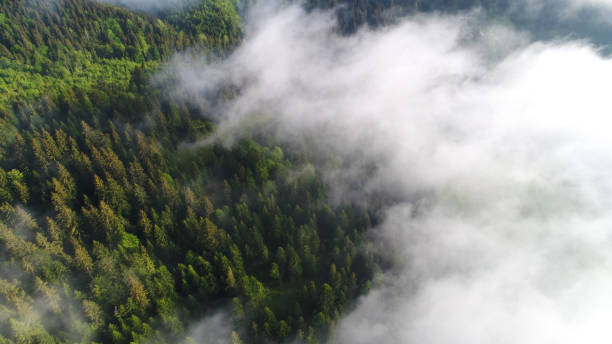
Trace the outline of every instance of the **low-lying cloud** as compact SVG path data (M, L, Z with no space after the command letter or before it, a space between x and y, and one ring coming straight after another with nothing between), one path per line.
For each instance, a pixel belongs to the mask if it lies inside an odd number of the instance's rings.
M196 103L220 122L216 138L221 140L253 130L264 132L287 146L306 147L314 156L344 160L333 169L325 165L331 183L355 178L362 187L359 193L347 192L352 198L371 192L392 192L396 203L385 210L384 222L372 232L389 247L395 266L371 293L363 297L340 323L333 336L333 343L606 343L612 340L612 221L612 151L611 118L612 61L599 55L592 47L582 42L530 43L529 36L495 24L479 28L474 35L474 15L452 16L412 16L393 26L374 31L363 30L348 38L335 34L333 16L327 13L306 14L299 7L286 7L255 19L244 43L228 59L212 64L177 58L169 70L176 78L175 95ZM212 104L204 100L221 88L238 90L227 102Z
M232 331L232 321L229 315L222 311L220 311L199 321L194 324L187 330L186 334L185 344L195 343L216 344L231 344L233 337L238 338L236 333Z

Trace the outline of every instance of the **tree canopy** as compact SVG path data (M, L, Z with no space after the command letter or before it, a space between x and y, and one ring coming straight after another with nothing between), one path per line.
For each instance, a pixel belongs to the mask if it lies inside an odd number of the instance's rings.
M202 117L198 110L170 99L147 81L155 70L174 53L189 47L222 54L240 42L243 32L236 5L230 1L207 1L175 13L153 16L87 0L1 0L0 19L0 341L20 343L35 342L172 342L185 339L190 324L224 305L229 306L236 330L227 341L261 343L292 339L311 343L325 336L350 300L366 291L376 267L375 259L359 248L375 213L350 203L332 207L322 178L303 160L286 153L282 148L246 137L230 148L217 145L183 148L210 135L215 125Z

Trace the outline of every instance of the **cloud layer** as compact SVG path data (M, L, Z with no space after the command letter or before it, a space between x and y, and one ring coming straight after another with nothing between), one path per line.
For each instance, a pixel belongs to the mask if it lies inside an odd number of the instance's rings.
M283 144L296 147L306 144L315 157L340 159L344 163L325 166L330 182L357 181L361 192L338 191L356 198L363 192L391 192L398 202L386 210L384 223L372 233L388 247L395 266L341 323L331 341L338 343L602 343L612 341L612 292L612 161L611 116L612 62L583 43L529 43L525 35L501 26L474 27L475 17L410 17L395 26L376 31L362 31L348 38L334 34L332 15L323 13L307 14L295 6L276 11L264 10L254 21L245 43L228 59L210 65L178 57L168 71L177 77L174 94L196 103L219 121L218 140L255 130L272 135ZM207 96L221 89L235 90L235 96L220 104L206 102Z

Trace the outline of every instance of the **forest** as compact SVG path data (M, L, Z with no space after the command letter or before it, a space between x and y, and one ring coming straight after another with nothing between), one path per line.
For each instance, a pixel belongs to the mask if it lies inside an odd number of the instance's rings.
M246 138L230 148L217 145L188 149L183 147L212 133L215 124L184 104L175 103L149 82L151 74L174 53L190 47L221 56L241 41L243 30L240 17L231 1L206 1L184 11L157 17L87 0L2 0L0 15L0 129L1 133L0 152L0 341L10 343L117 342L173 342L184 339L190 323L221 307L229 307L237 328L248 328L248 332L235 333L228 341L262 343L294 338L310 343L324 337L350 300L366 291L377 264L360 249L366 229L372 226L373 212L350 204L331 206L325 186L313 166L285 154L282 148Z
M214 133L216 124L198 109L174 100L150 79L175 54L184 50L221 59L241 43L245 33L244 14L253 2L232 0L203 0L168 11L148 13L90 0L0 0L0 343L66 343L70 342L137 343L198 342L189 336L190 325L222 308L231 315L233 329L227 343L318 343L331 336L338 320L360 295L367 293L385 264L369 247L368 233L379 221L377 201L333 204L328 187L315 166L301 155L260 137L244 137L230 147L218 144L191 145ZM338 30L348 35L367 22L372 28L393 21L393 11L404 14L416 11L457 11L480 5L493 12L509 10L512 2L467 0L308 0L303 5L309 9L338 7Z

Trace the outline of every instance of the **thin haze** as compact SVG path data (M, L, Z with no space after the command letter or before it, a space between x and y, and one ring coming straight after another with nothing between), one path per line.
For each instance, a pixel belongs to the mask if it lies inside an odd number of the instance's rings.
M529 43L526 35L495 25L482 28L474 35L474 19L471 15L454 17L428 16L406 18L396 26L343 38L333 32L333 15L322 13L307 14L295 6L279 10L262 10L255 18L245 43L228 59L211 65L178 57L168 70L176 76L175 94L191 101L203 99L220 87L237 86L241 92L231 101L213 106L203 100L198 104L220 122L217 136L220 140L252 130L264 130L283 144L299 146L307 142L313 154L326 154L355 162L344 169L328 170L330 181L358 178L365 192L393 192L399 202L385 210L384 222L371 233L387 246L395 265L338 325L332 343L609 343L612 339L612 161L611 115L612 63L583 42ZM477 42L466 43L466 37L477 37ZM373 164L377 169L363 171Z

